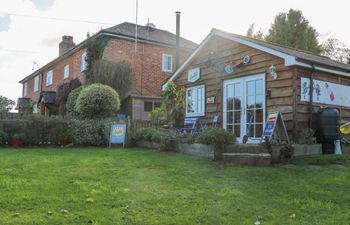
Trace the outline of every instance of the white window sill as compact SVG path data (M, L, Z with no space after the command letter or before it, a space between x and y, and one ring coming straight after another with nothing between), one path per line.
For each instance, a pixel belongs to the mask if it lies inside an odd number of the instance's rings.
M172 70L164 70L163 68L162 72L167 72L172 73Z
M194 117L205 116L205 113L186 113L185 117Z

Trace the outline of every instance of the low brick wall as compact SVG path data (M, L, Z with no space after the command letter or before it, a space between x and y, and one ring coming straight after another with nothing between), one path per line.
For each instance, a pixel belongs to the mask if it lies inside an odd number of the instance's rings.
M298 144L294 144L292 145L294 149L293 158L298 157L309 156L314 155L318 155L322 154L322 145L320 144L306 145Z

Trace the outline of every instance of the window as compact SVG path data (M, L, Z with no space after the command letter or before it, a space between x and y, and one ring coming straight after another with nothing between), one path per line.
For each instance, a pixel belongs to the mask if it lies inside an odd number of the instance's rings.
M206 113L204 113L205 105L205 99L204 92L205 94L205 89L204 85L199 86L193 87L186 89L186 116L202 116Z
M23 97L27 96L28 92L27 94L27 88L28 84L26 81L23 85Z
M81 56L81 71L83 71L87 70L87 60L86 62L87 58L87 54L85 51Z
M63 79L65 79L69 77L69 65L65 65L64 68L64 74Z
M46 80L46 86L48 86L52 85L53 76L53 72L51 69L48 73L47 71Z
M144 110L145 112L149 112L153 111L153 102L146 102L145 100L144 105Z
M165 72L172 72L172 56L173 55L163 54L162 59L162 71Z
M35 92L39 90L39 75L38 75L34 77L34 82L33 91Z
M157 102L145 101L144 104L144 111L146 112L150 112L157 108L161 106L161 102Z

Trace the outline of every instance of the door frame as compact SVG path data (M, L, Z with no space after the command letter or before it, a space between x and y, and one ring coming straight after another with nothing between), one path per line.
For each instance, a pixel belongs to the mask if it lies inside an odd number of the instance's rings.
M239 138L237 138L237 143L242 143L242 139L243 137L246 133L246 115L247 117L246 99L247 95L246 94L246 83L253 80L262 79L263 81L263 96L264 94L263 103L263 130L265 126L266 110L266 78L265 73L261 73L259 74L251 75L247 76L239 77L223 81L223 101L222 108L223 128L227 130L226 106L227 108L226 97L226 87L228 84L241 83L241 123L240 130L241 134ZM251 144L255 144L260 143L262 139L260 138L249 138L247 143Z

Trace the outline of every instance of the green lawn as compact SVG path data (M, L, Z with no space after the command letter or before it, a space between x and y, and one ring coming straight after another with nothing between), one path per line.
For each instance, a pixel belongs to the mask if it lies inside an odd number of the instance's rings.
M87 148L83 149L24 149L18 150L0 149L0 224L23 224L27 225L34 224L163 224L208 224L212 225L223 224L253 225L258 219L264 224L289 225L316 224L335 225L350 224L350 156L326 156L296 161L291 164L266 167L241 167L221 164L205 159L173 153L164 153L152 150L130 149L104 149Z

